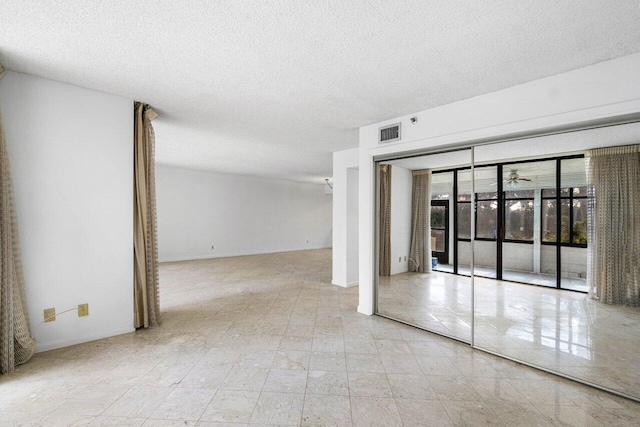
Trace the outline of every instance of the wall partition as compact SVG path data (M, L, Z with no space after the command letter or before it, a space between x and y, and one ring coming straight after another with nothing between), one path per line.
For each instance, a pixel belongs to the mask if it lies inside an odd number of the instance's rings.
M413 176L390 188L409 194L402 186L411 186L411 197L390 197L391 235L411 235L409 247L392 249L391 264L404 262L402 251L410 253L418 232L423 250L429 250L430 265L419 268L409 260L406 268L377 278L377 314L464 342L476 348L603 389L636 400L640 400L640 374L636 368L640 362L640 309L629 305L609 304L589 290L597 286L599 278L587 276L591 229L604 229L602 214L596 215L588 207L598 203L598 193L588 176L589 150L558 152L563 143L580 137L585 147L627 145L638 123L615 128L600 128L478 145L464 150L431 153L375 162L375 167L391 168L393 176ZM616 191L615 200L626 198L635 201L638 176L629 173L628 158L623 169L605 173L607 191ZM609 260L606 269L630 269L621 276L630 294L637 291L639 278L623 259L638 259L637 246L633 243ZM608 219L638 215L634 203L621 202L607 207ZM429 172L429 185L420 199L416 193L415 175ZM422 226L416 224L417 212L426 207L429 213ZM411 210L411 219L404 223L392 218ZM534 144L548 148L535 153L528 149ZM409 240L391 237L392 241L407 245ZM640 156L631 154L633 161L640 162Z

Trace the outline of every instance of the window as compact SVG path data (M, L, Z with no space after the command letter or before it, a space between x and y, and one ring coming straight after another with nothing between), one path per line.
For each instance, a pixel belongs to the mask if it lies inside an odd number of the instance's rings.
M464 240L470 240L471 236L471 197L468 193L467 195L458 195L458 201L456 204L457 213L458 229L458 238Z
M447 248L448 244L447 240L448 218L447 219L448 211L448 201L432 201L431 210L431 235L433 248L431 248L432 252L436 252L443 253L447 252ZM446 263L448 261L443 258L442 261L439 257L440 262ZM433 244L435 238L435 246Z
M547 191L555 193L555 190L542 190L543 199L541 205L541 218L542 216L541 239L542 242L556 242L557 226L557 202L555 198L551 199L545 199L544 196Z
M441 229L445 228L446 220L446 210L445 206L436 206L431 206L431 215L430 219L432 228L441 228Z
M581 187L569 187L560 189L560 199L561 203L560 208L561 233L560 244L574 246L587 246L587 190L585 185ZM548 190L546 189L542 191L542 243L555 243L557 240L557 209L556 190Z
M540 217L541 225L541 243L556 244L557 220L561 221L561 234L559 244L584 247L587 243L587 193L585 171L583 158L564 158L521 164L508 164L508 169L503 169L505 183L502 195L498 195L496 186L497 172L496 166L483 166L475 168L475 195L471 195L471 170L460 168L457 172L457 182L458 192L455 204L457 223L457 240L467 241L471 239L471 217L472 201L475 202L475 238L481 240L498 240L498 214L503 208L503 241L532 243L534 239L534 222L536 217L535 192L541 191ZM555 188L556 166L561 162L562 174L562 184L561 188ZM445 200L450 197L447 192L439 191L432 198ZM540 181L533 183L527 178L531 173L541 177ZM510 183L511 175L516 176L515 183ZM535 164L535 174L531 168L530 164ZM558 207L558 192L560 203Z
M586 197L576 198L574 197L572 201L571 231L571 244L587 245L587 238L587 201Z
M498 209L497 192L492 193L480 193L476 194L476 239L486 239L495 240L497 237L497 207Z
M572 249L587 247L587 180L584 156L578 155L474 166L474 181L469 166L433 172L432 195L433 202L451 201L450 207L453 211L453 256L447 258L453 266L454 273L458 275L460 266L469 266L471 228L475 229L475 239L481 242L476 247L478 257L486 271L495 268L495 278L508 280L511 269L520 269L520 264L512 262L528 252L534 253L540 249L533 245L534 240L548 246L540 252L540 274L553 274L559 277L570 277L578 262L570 264L585 252ZM441 213L436 210L432 219L432 236L436 238L434 253L444 247L439 241L449 242L441 233ZM555 286L562 290L565 286L561 279Z
M505 214L504 213L505 223L505 240L533 242L534 214L534 190L510 190L504 192Z

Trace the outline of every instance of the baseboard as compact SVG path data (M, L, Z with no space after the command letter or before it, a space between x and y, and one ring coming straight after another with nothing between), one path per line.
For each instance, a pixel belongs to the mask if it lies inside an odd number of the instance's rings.
M358 313L370 316L373 315L373 311L367 310L363 310L361 307L361 305L358 305L357 309Z
M233 257L246 256L259 255L283 253L303 251L310 250L329 249L333 248L331 246L327 247L322 246L320 247L310 247L287 249L282 250L262 251L250 252L228 253L219 254L213 255L191 256L172 258L160 259L159 263L175 262L188 261L206 259L226 258Z
M121 328L113 330L107 331L92 335L80 337L68 340L55 341L43 344L38 344L36 352L37 353L43 352L56 349L84 343L115 336L128 333L134 332L136 328L132 327Z
M341 287L346 288L347 288L359 285L359 281L350 282L345 284L342 284L336 283L332 281L332 285Z

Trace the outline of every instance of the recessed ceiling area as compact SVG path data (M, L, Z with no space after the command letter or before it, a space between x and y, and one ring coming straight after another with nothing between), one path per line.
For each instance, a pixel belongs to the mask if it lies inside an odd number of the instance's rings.
M321 183L332 174L332 152L358 146L358 127L546 77L640 51L640 4L636 0L575 2L540 1L533 3L506 1L370 1L340 2L258 1L174 2L144 1L41 1L7 0L2 3L0 18L0 61L7 69L123 96L151 104L160 115L155 122L157 163L182 167Z

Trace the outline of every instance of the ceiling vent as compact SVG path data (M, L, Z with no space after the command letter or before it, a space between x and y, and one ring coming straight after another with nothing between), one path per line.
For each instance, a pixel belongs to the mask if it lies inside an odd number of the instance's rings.
M401 123L394 124L382 127L379 130L379 143L386 143L395 141L399 141L401 138Z

